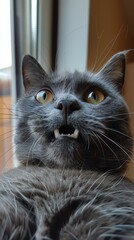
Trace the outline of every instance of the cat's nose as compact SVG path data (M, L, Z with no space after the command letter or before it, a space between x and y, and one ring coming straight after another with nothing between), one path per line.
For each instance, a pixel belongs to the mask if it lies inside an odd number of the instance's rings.
M80 109L80 105L78 101L75 99L66 100L64 99L65 100L61 100L57 103L56 108L62 111L67 115L68 115L75 111Z

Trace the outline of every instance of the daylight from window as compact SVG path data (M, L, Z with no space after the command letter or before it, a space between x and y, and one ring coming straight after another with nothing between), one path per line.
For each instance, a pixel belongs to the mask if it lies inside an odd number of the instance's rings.
M6 68L10 67L12 63L11 56L11 37L10 20L10 0L0 0L0 69Z

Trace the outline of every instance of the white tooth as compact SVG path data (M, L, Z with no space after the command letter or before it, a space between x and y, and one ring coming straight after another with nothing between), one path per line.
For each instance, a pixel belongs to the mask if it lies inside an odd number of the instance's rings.
M79 132L76 128L74 132L71 136L71 137L77 139L79 134Z
M70 137L76 139L78 138L79 132L76 128L73 134L62 134L64 133L60 134L59 129L55 129L54 132L55 138L57 138L61 136L65 136Z
M58 138L60 135L59 131L60 130L56 129L54 131L55 138Z

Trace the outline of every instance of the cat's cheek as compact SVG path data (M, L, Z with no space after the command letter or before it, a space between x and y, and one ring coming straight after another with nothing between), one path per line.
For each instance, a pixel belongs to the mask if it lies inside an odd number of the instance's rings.
M31 134L41 134L43 131L43 121L42 121L39 119L29 119L28 122L28 124Z

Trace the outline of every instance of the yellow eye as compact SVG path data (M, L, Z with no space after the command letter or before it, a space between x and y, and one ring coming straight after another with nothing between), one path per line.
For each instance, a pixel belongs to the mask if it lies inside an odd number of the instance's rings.
M98 104L104 100L105 99L105 95L100 91L98 90L95 90L91 91L88 95L86 99L87 102L93 104Z
M36 96L35 97L35 98L38 102L42 104L46 104L53 101L53 95L51 91L47 90L40 90L42 91L38 92Z

